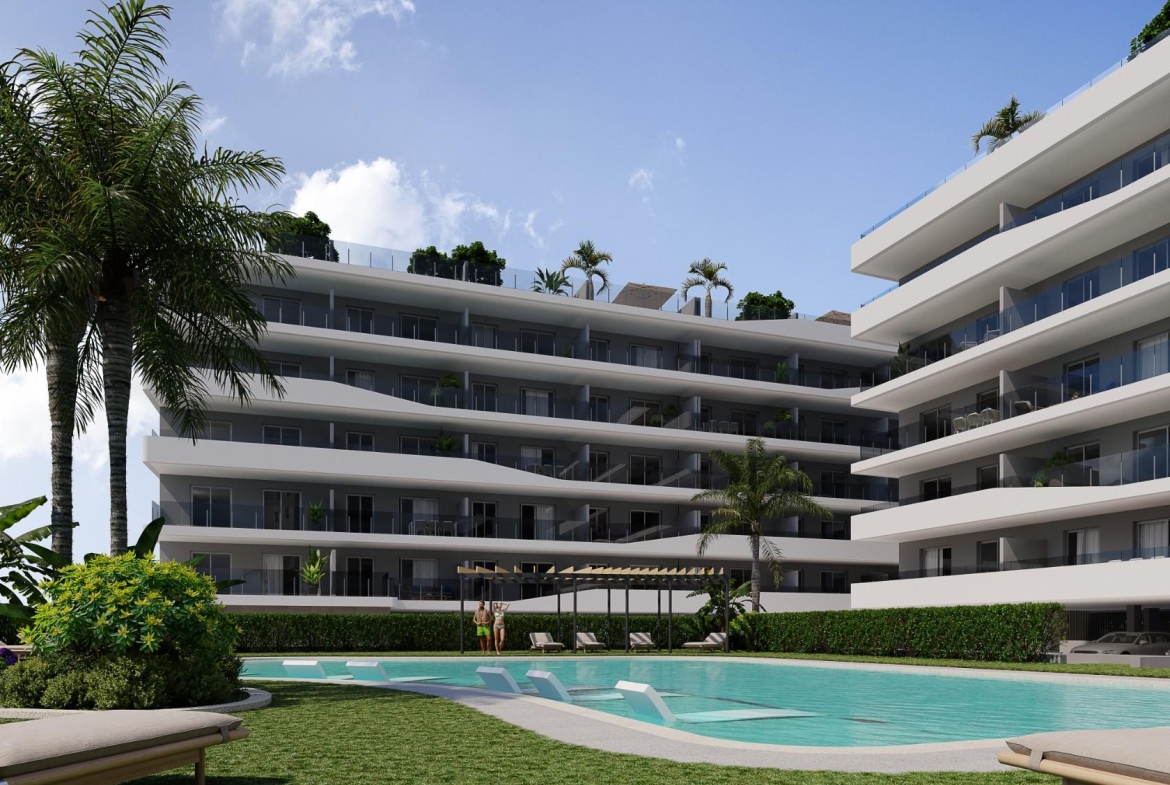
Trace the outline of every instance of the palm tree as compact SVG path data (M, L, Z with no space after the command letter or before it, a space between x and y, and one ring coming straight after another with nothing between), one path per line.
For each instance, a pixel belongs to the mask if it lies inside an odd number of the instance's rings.
M598 278L602 284L597 293L604 291L610 286L607 271L600 265L613 262L612 255L607 252L596 250L592 241L585 240L580 242L578 247L571 256L565 259L562 264L562 272L572 269L580 270L585 274L586 280L585 287L586 299L593 300L595 292L593 281L594 277Z
M683 298L687 297L691 289L697 287L705 288L705 311L707 319L712 317L713 305L711 292L715 288L722 288L726 290L727 294L724 302L729 302L733 295L733 285L721 274L729 269L726 263L714 263L709 257L691 263L688 272L688 277L683 280L682 287Z
M713 541L721 536L739 534L746 535L749 541L752 565L751 582L752 612L760 611L761 560L768 563L778 583L781 575L781 551L764 536L763 525L766 520L801 516L821 518L832 518L832 513L810 497L813 491L812 482L804 472L789 465L783 456L767 456L763 440L753 438L748 441L742 456L718 450L710 451L710 461L723 470L729 480L726 488L704 490L694 495L693 501L718 501L722 506L712 511L710 521L701 532L696 545L697 554L702 557Z
M1044 111L1036 110L1023 115L1019 113L1020 105L1014 94L1008 103L986 122L972 138L975 153L979 153L981 141L985 138L991 139L988 145L989 152L994 151L1011 139L1016 134L1022 132L1045 116Z
M571 286L571 281L563 270L551 270L539 268L535 270L536 278L533 283L531 289L535 292L553 295L568 295L566 288Z
M275 220L269 215L248 210L237 195L262 185L276 185L284 174L280 161L256 152L198 151L196 140L202 103L185 84L162 80L166 39L161 27L170 10L138 0L121 0L103 15L94 13L82 34L77 62L65 64L48 52L20 50L14 82L34 97L39 110L31 119L60 162L70 198L48 241L27 256L22 285L11 292L0 327L0 346L18 358L33 358L47 349L32 326L41 317L50 325L76 325L76 313L86 314L79 353L84 405L93 397L88 371L99 358L109 437L111 554L126 551L126 430L132 376L136 371L174 417L179 433L193 437L202 429L208 384L204 374L243 403L251 398L253 377L279 395L283 390L258 347L266 322L248 295L247 284L285 279L293 269L264 250L275 238Z

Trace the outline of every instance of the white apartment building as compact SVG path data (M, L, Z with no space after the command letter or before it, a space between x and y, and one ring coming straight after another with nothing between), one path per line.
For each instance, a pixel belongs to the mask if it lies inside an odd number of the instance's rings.
M256 287L254 295L270 322L262 348L284 378L283 398L262 392L245 408L213 388L207 433L197 441L177 437L167 410L161 411L159 433L146 438L145 462L159 477L159 509L167 520L160 541L162 558L179 560L206 553L201 570L245 581L223 597L235 610L456 608L459 566L545 571L573 566L725 566L737 581L749 573L746 540L727 537L700 559L694 545L709 509L691 501L697 490L722 481L706 457L711 450L742 451L747 437L758 436L809 474L832 519L772 521L768 530L784 551L783 585L768 587L767 610L848 608L850 587L896 570L898 545L850 540L851 518L868 505L894 498L893 483L883 478L853 478L848 468L880 445L890 426L883 414L853 409L861 372L888 357L893 347L852 337L838 316L739 321L698 316L696 302L665 306L675 290L629 284L611 301L531 292L512 270L484 275L463 269L427 275L403 271L406 259L381 250L341 244L287 258L298 274L282 288ZM328 575L315 587L301 573L311 547L329 555ZM552 608L551 587L508 586L529 608ZM470 600L484 591L471 580L463 588ZM581 607L597 610L601 590Z
M1057 600L1073 610L1129 612L1129 625L1160 623L1139 609L1170 608L1170 471L1170 381L1167 338L1170 322L1170 44L1150 48L1067 99L1032 127L980 159L866 234L852 248L852 271L897 282L896 287L852 315L853 338L901 346L882 382L853 396L854 406L897 412L897 449L864 459L852 467L857 476L897 480L900 500L853 517L854 541L893 544L899 547L899 579L855 586L853 605L861 608Z

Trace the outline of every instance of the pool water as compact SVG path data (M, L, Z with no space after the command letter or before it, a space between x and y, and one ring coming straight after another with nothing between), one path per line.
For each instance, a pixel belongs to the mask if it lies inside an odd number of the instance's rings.
M1051 730L1151 727L1167 724L1164 715L1170 692L1141 678L1133 683L1073 683L1006 676L963 674L912 673L875 669L819 667L811 664L632 657L575 657L549 656L533 658L403 658L379 660L388 677L443 677L434 684L483 686L474 669L482 665L507 668L522 688L532 686L524 674L531 669L552 671L567 688L585 684L605 693L619 680L648 683L661 692L682 693L664 700L675 714L735 709L776 708L811 712L811 717L678 725L679 729L711 737L769 744L839 747L897 745L1002 738ZM287 676L279 658L246 660L243 675L252 678ZM578 704L588 709L628 717L633 716L624 700L606 700ZM318 660L329 677L347 675L345 661L373 659L356 657Z

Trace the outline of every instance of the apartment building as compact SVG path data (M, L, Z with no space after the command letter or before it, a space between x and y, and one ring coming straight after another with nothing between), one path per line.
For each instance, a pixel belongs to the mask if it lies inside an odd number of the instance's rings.
M855 476L897 480L898 504L875 506L853 518L853 539L899 546L899 579L855 587L855 608L1058 600L1073 610L1128 612L1130 626L1158 624L1156 608L1170 608L1169 514L1170 384L1167 335L1170 330L1170 210L1170 46L1163 43L1125 62L1057 106L1035 125L970 165L863 236L852 248L852 271L897 282L894 288L853 314L854 339L900 345L896 356L877 372L879 383L854 395L854 406L897 412L896 448L853 465Z
M262 347L284 380L283 397L259 390L246 408L212 385L208 431L197 441L177 437L168 411L161 411L159 432L145 439L145 463L159 476L159 512L168 519L159 542L163 559L206 555L199 569L245 582L224 595L225 604L240 610L285 608L380 609L449 608L459 601L458 566L544 571L582 566L724 566L738 581L749 574L746 540L729 537L698 559L694 543L710 509L691 501L697 490L724 482L707 457L712 449L739 452L753 435L808 473L831 519L771 521L767 529L784 550L785 570L781 585L768 585L768 610L848 608L850 587L896 570L897 545L850 540L851 518L867 505L894 498L896 482L850 476L849 466L880 448L890 424L880 412L858 411L850 402L861 386L860 371L887 358L893 347L853 338L839 316L732 321L697 315L697 302L666 305L674 289L628 284L611 300L533 293L515 272L438 269L404 271L406 255L338 243L316 248L294 244L303 255L286 257L298 274L282 288L256 287L253 295L270 322ZM506 599L548 606L550 586L508 586ZM325 575L312 585L305 577L311 547L326 555ZM483 595L484 586L471 579L461 589L469 599Z

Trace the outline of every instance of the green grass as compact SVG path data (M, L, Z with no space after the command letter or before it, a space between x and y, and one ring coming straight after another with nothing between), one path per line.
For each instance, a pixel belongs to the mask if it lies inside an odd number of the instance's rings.
M989 773L932 773L893 775L769 770L682 763L608 753L550 740L461 705L439 698L366 687L281 683L262 684L274 694L271 707L241 715L252 732L250 738L209 750L207 774L211 785L323 785L388 783L546 785L566 785L589 782L611 785L662 785L667 782L703 785L1020 785L1027 783L1057 785L1057 779L1020 771ZM141 785L190 783L189 770L135 781Z
M1126 665L1102 664L1010 663L984 661L847 655L755 652L732 651L729 656L800 660L866 663L1037 672L1121 676L1140 678L1170 678L1170 668L1134 668ZM461 657L458 651L444 652L381 652L359 651L355 652L301 652L245 653L242 657L275 657L300 658L317 656L324 657L363 657L367 658L424 657ZM525 649L505 650L503 657L550 657L563 656L572 652L545 655ZM693 650L683 651L677 650L670 656L728 656L720 652ZM625 652L619 649L580 656L626 656ZM478 651L469 650L462 656L478 656ZM666 655L665 650L653 654Z

